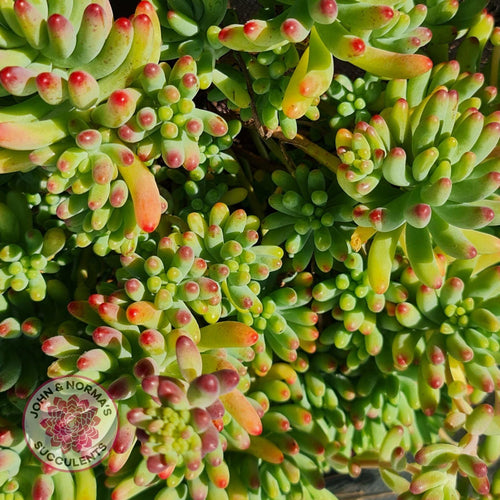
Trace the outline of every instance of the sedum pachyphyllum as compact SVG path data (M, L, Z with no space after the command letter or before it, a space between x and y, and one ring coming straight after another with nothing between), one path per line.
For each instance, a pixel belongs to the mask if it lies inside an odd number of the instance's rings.
M482 0L445 1L267 0L242 2L219 0L151 0L123 2L103 0L0 0L0 500L335 500L340 486L327 475L346 474L354 480L366 469L374 468L399 500L500 499L500 272L500 112L498 92L500 30L493 3ZM45 382L69 375L83 376L105 389L117 407L118 431L108 454L96 468L71 473L61 472L33 456L22 432L23 415L31 395Z
M24 96L38 94L41 99L36 98L30 102L32 111L38 119L50 109L47 105L57 105L69 100L72 106L82 109L86 109L105 99L116 89L126 87L137 75L145 59L152 62L159 59L161 43L159 19L151 3L147 1L137 3L137 7L130 19L124 18L114 19L112 7L108 0L96 3L86 0L80 3L53 3L23 0L3 3L1 11L2 27L2 67L0 79L3 87L3 95Z
M448 267L442 287L437 291L415 280L408 290L408 299L397 304L391 304L388 312L396 320L393 325L399 324L405 328L396 330L391 346L394 365L400 371L415 363L418 367L418 372L422 382L420 397L421 407L427 413L433 413L440 403L440 388L448 389L449 396L458 395L467 386L472 389L471 398L481 400L485 393L493 392L500 382L496 358L498 350L497 334L500 328L499 313L496 303L499 272L499 266L486 267L471 277L476 258L472 262L456 260ZM444 386L446 377L451 385ZM429 332L423 337L420 333L424 331ZM407 268L407 273L412 273L411 268Z
M477 231L485 226L497 224L495 213L488 199L500 185L497 157L491 156L500 136L500 127L497 111L485 116L475 107L469 107L467 96L475 93L485 80L482 74L462 74L454 86L452 78L448 88L439 84L439 70L436 85L427 96L423 91L421 104L411 107L405 98L399 98L379 115L373 116L369 122L359 122L352 132L346 129L338 130L336 137L337 152L342 162L337 169L337 179L342 188L359 203L353 210L353 221L368 234L374 234L368 258L368 272L371 285L378 294L388 289L392 261L399 238L403 236L405 250L413 270L424 284L435 289L440 288L443 282L440 267L434 253L434 247L438 246L445 254L458 259L470 259L479 254L495 253L498 243L494 236ZM417 90L419 82L424 90L427 82L420 76L418 84L410 80L411 90ZM458 66L450 63L443 71ZM379 262L379 266L371 266L370 261ZM482 101L477 98L479 108Z
M349 249L347 240L351 227L352 200L339 192L337 184L331 182L331 175L319 169L310 169L304 164L297 167L294 176L281 170L272 173L272 180L279 187L269 198L269 204L276 212L267 216L263 222L263 227L266 231L263 242L284 244L284 248L292 259L293 268L297 271L303 271L314 257L315 264L320 271L326 273L332 269L334 261L343 261L347 256Z
M135 471L134 483L141 486L150 484L157 475L166 481L165 490L175 486L178 491L184 487L194 496L201 495L208 490L208 482L218 489L225 489L229 481L229 469L224 460L224 452L233 440L233 433L237 432L245 434L236 442L237 446L245 449L251 446L251 436L258 436L262 431L262 425L256 409L237 387L240 381L240 376L230 361L219 360L209 351L212 333L203 334L199 343L205 352L200 352L196 344L181 331L176 335L174 367L168 366L160 372L176 374L180 371L180 375L171 376L158 374L159 370L152 370L152 359L145 358L135 365L135 376L140 379L140 391L151 397L143 406L135 406L144 398L137 394L137 399L123 403L129 408L126 414L127 422L137 428L136 435L141 444L140 451L144 458ZM107 467L116 472L120 454L112 454ZM127 483L120 482L113 493L119 499L127 487ZM247 344L251 343L256 337L249 333Z
M331 84L325 95L323 95L319 107L324 110L323 113L324 117L327 109L328 121L329 126L334 130L350 126L360 121L368 121L371 117L371 111L378 108L384 86L382 80L372 75L368 74L363 78L358 77L352 81L343 74L335 74Z

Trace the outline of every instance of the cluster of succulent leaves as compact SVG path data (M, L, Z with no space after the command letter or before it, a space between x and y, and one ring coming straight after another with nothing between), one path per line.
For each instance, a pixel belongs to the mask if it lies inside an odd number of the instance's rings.
M131 16L115 18L109 0L0 0L0 499L249 499L335 499L325 487L325 475L334 472L358 477L365 468L375 468L401 500L500 498L500 404L500 112L498 92L500 69L500 30L485 0L362 1L308 0L247 2L247 13L224 0L157 0L132 2ZM72 374L84 375L105 387L118 408L119 430L111 452L97 468L70 474L40 464L25 444L21 423L28 397L47 379Z

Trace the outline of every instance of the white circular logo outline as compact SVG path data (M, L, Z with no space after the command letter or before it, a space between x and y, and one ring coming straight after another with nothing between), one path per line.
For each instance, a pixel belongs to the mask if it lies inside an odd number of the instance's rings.
M23 412L23 430L25 442L33 455L41 462L60 472L74 472L94 468L108 456L114 444L119 429L117 405L102 386L89 378L79 375L67 375L48 380L38 387L30 396ZM72 426L76 417L69 410L75 410L82 421L77 430L88 429L87 433L73 433L69 439L60 439L58 431L61 427L61 423ZM46 418L39 418L43 412Z

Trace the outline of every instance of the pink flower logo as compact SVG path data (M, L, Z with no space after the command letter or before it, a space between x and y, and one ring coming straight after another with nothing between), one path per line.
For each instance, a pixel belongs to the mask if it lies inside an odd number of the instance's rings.
M92 446L92 441L98 438L99 433L96 427L100 422L100 418L96 415L98 408L90 405L88 401L84 399L80 399L75 395L71 395L67 400L57 397L54 398L54 402L47 410L49 416L40 422L46 433L51 439L51 445L55 447L61 447L63 454L72 450L78 453Z

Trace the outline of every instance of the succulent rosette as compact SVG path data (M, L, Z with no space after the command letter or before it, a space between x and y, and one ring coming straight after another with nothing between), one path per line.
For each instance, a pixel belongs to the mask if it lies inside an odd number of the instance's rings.
M384 294L379 294L374 291L369 282L368 274L362 256L358 253L350 252L342 263L337 266L334 276L322 280L315 284L312 290L313 300L311 306L312 310L320 314L330 312L334 322L325 322L319 338L320 351L330 347L345 351L345 358L346 369L353 370L368 360L370 356L376 356L380 351L384 343L384 325L380 323L380 314L384 312L387 300L394 305L407 299L408 291L396 281L392 281Z
M334 130L351 126L360 121L369 121L374 110L378 108L378 104L381 97L384 86L382 80L373 75L366 74L351 81L346 75L342 74L335 74L331 84L321 101L319 107L321 115L329 117L328 122L329 126Z
M176 59L185 55L192 56L198 63L200 70L200 85L202 89L207 89L212 83L224 85L227 76L215 69L216 61L226 53L227 49L218 42L217 37L213 32L212 25L217 25L222 21L226 14L228 6L226 2L219 0L214 1L204 0L196 3L152 0L158 12L161 26L161 37L163 42L161 50L161 60L167 60Z
M168 324L159 318L160 310L171 316L175 315L180 320L182 315L186 316L185 328L194 321L192 313L199 315L211 324L215 322L221 317L221 289L217 282L207 276L208 263L196 254L191 246L183 244L179 234L173 234L172 237L165 237L160 240L154 253L145 259L136 254L122 260L124 265L117 273L118 287L123 289L132 303L126 310L129 320L135 324L152 325L154 315L158 321L155 328L164 328ZM151 316L147 311L151 309L157 311ZM174 328L180 327L179 323L173 320Z
M209 481L215 488L225 489L229 483L230 471L223 459L225 449L231 441L235 426L247 435L244 444L241 440L236 444L243 449L250 446L250 435L259 435L262 429L259 417L253 406L237 388L240 378L237 372L228 361L219 360L208 352L205 358L191 339L179 332L175 345L176 361L173 367L166 367L162 373L181 373L175 377L153 373L148 374L136 365L136 376L142 377L141 390L150 396L147 406L131 408L127 414L128 422L137 428L136 436L141 444L140 449L145 467L140 463L135 474L135 483L149 484L156 475L167 480L167 488L177 487L184 477L191 495L206 499ZM207 350L211 341L208 335L203 337L198 345ZM211 371L203 367L215 362L225 367ZM119 499L122 486L118 485L114 493ZM225 428L232 428L225 436Z
M194 100L200 88L197 64L193 57L187 55L178 59L171 67L165 63L160 64L149 63L144 66L138 80L143 90L140 106L135 106L127 116L123 116L118 122L112 123L108 117L106 108L96 117L99 124L118 128L117 133L121 140L127 143L143 161L149 164L161 156L165 164L172 169L182 166L189 171L196 169L209 155L208 149L215 138L224 138L227 147L231 146L232 138L238 132L232 131L232 135L228 135L228 123L214 112L197 108ZM202 155L201 148L208 154ZM211 151L212 155L219 151Z
M101 132L76 116L71 123L75 125L73 145L65 145L49 160L37 159L45 153L38 151L33 152L31 157L49 171L46 187L49 193L63 198L57 207L56 215L64 221L68 230L75 234L75 245L84 248L92 243L95 253L102 256L113 250L119 253L128 254L135 250L140 236L153 231L157 227L162 212L166 210L167 204L160 195L153 175L133 151L117 139L104 141ZM110 99L130 96L132 89L114 92Z
M178 235L185 245L192 246L207 263L207 276L220 284L223 297L223 316L230 314L234 311L242 312L259 313L264 309L260 297L260 282L266 280L272 272L280 269L283 251L280 247L270 244L258 245L259 235L258 231L260 223L258 217L249 215L241 208L231 213L224 203L216 203L206 217L199 213L188 214L187 223L190 231Z
M173 330L181 328L195 340L199 340L200 330L194 311L214 322L220 316L220 288L216 282L202 276L206 269L206 261L195 257L192 248L184 245L179 247L169 238L163 238L158 246L158 252L171 266L164 272L163 260L157 254L145 259L136 254L121 258L124 266L116 272L119 285L101 285L103 293L94 293L87 298L72 301L68 306L69 313L86 324L99 348L86 355L82 353L81 359L78 353L93 343L83 337L70 335L67 339L62 335L49 338L43 348L46 353L59 358L48 371L54 376L62 375L68 370L90 370L102 374L119 365L121 359L129 363L135 348L133 343L138 340L142 350L149 355L157 357L156 361L164 363L166 354L163 350L166 336ZM126 335L131 335L133 340L143 329L147 333L132 341ZM93 331L102 325L103 330ZM165 275L169 272L170 279Z
M2 241L0 248L0 292L4 293L10 289L17 292L27 290L32 300L37 301L44 300L46 293L46 282L44 276L59 272L60 265L56 256L65 247L66 237L64 230L58 227L52 227L42 233L44 228L34 224L31 207L25 194L16 190L10 190L0 204L2 223L0 230L0 237Z
M393 105L371 119L369 123L359 122L353 132L346 129L339 130L336 138L337 152L342 162L337 171L337 179L341 187L354 199L361 203L353 209L353 221L361 227L355 233L365 240L374 234L368 256L368 271L370 283L376 293L383 293L388 288L393 255L402 234L404 238L404 248L413 270L424 284L433 288L439 288L443 282L440 266L434 254L435 245L452 258L471 259L478 254L494 253L499 243L495 237L479 230L489 225L496 225L495 212L489 205L488 197L494 194L500 184L497 158L490 156L498 141L500 130L497 112L485 116L475 107L469 107L468 97L474 94L483 84L483 75L463 75L451 88L431 86L432 90L418 106L410 107L405 99L397 99Z
M250 364L255 373L260 376L265 376L276 361L276 357L284 361L293 362L297 359L299 349L308 352L314 352L316 348L316 340L319 334L316 324L319 316L307 306L311 299L311 287L313 276L309 273L298 273L287 285L273 291L266 295L262 292L262 312L238 311L237 316L238 320L254 328L260 335L259 339L254 347L255 357Z
M398 322L393 326L402 325L395 331L392 341L392 355L394 367L399 370L404 370L413 363L418 364L419 392L420 405L426 414L432 414L439 407L442 392L453 399L467 398L467 387L471 387L474 391L470 397L476 402L481 400L485 394L493 392L498 385L500 373L497 366L498 334L500 326L496 301L498 278L498 266L488 267L476 273L472 273L471 261L457 261L450 265L442 287L438 291L414 280L409 300L391 305L387 312ZM386 323L388 330L395 328Z
M108 367L106 387L109 394L118 402L120 429L106 464L109 477L108 486L114 488L113 498L125 498L130 494L152 486L172 492L177 488L187 488L195 495L205 499L209 483L220 489L226 488L229 480L229 469L223 460L225 448L231 443L238 449L244 450L250 446L250 436L261 434L262 426L254 404L240 391L249 385L241 379L245 374L240 362L217 355L222 346L241 349L255 342L258 334L238 323L226 323L222 330L222 324L204 329L197 345L183 330L172 331L164 341L168 346L158 347L160 332L144 329L139 338L139 344L148 355L133 364L133 376ZM98 349L91 349L74 339L67 336L48 339L44 345L45 352L63 357L62 344L72 342L73 351L84 352L79 358L80 373L94 377L91 364L81 363L85 359L90 360ZM116 347L120 346L123 352L128 344L125 335L108 327L98 327L93 334L94 342L110 351L114 342L117 363L123 370L134 361L130 356L117 356ZM134 465L135 445L137 441L142 457L138 465ZM133 471L130 477L130 465Z
M40 1L18 0L2 4L0 15L2 22L2 36L0 81L4 89L3 93L24 97L39 94L22 107L25 113L30 108L35 115L44 114L54 105L58 105L69 99L71 105L80 108L87 108L108 97L114 89L126 87L133 81L145 60L157 61L160 54L161 38L159 21L155 10L149 1L139 2L131 19L121 18L114 20L111 4L106 0L93 3L89 1L48 4ZM12 113L21 118L20 108L12 107Z
M326 273L332 269L334 261L342 261L347 257L349 246L346 240L350 230L352 200L341 193L335 183L320 169L311 169L303 164L296 167L295 176L281 170L276 170L272 175L273 182L278 186L278 190L269 197L269 204L277 211L269 215L263 220L264 243L284 244L285 250L292 259L292 265L296 271L303 271L313 259L319 270Z
M304 115L318 98L328 89L333 77L333 56L350 62L373 74L387 78L402 76L409 78L425 72L432 66L431 60L425 56L413 53L421 46L425 45L431 38L431 30L420 26L427 14L427 7L421 4L411 7L407 13L386 5L369 6L362 4L348 4L332 1L319 1L301 0L274 17L270 14L268 19L252 19L243 24L233 24L226 26L219 31L218 38L221 44L233 50L258 53L282 48L287 45L301 43L310 34L309 45L302 54L300 60L287 86L282 101L281 110L285 117L294 120ZM293 135L293 122L285 127L287 135ZM268 105L270 116L275 115L273 125L277 125L278 112L273 113Z

